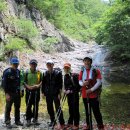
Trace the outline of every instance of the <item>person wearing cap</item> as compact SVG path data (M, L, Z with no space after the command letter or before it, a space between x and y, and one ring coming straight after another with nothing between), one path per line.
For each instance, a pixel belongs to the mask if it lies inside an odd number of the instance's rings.
M64 83L65 89L64 87L64 92L67 96L67 100L69 109L69 117L68 122L66 126L66 129L78 130L79 128L79 118L80 118L79 114L80 116L79 111L79 91L80 89L78 81L78 74L76 79L75 75L76 77L76 74L75 73L71 73L71 64L69 63L65 63L64 66L64 74L65 72L64 79Z
M21 102L20 89L20 71L18 70L19 62L18 58L15 58L15 57L10 60L11 66L12 67L10 67L5 70L4 69L2 81L6 99L5 114L5 123L7 127L11 127L11 119L10 114L12 106L13 102L14 104L15 110L14 115L15 113L15 124L17 125L21 125L22 127L22 124L20 120L20 106Z
M37 60L33 59L31 61L30 59L29 66L30 64L30 69L26 71L25 76L25 83L24 83L26 90L26 94L25 98L26 102L26 116L27 124L25 125L30 126L31 124L31 120L32 118L32 122L35 124L39 123L38 122L38 112L40 97L40 87L42 83L42 73L38 70L37 69L37 64L38 64Z
M47 97L46 98L47 108L48 113L50 117L51 123L50 121L49 127L53 127L52 128L55 126L56 122L54 111L53 102L54 102L56 110L56 113L60 107L60 99L62 87L62 73L59 71L53 68L54 66L54 62L52 60L48 60L46 63L46 65L48 70L43 73L42 88L42 92L43 96ZM59 118L59 123L60 123L59 127L55 128L56 129L63 129L64 127L64 120L62 110L61 111Z
M94 116L96 120L98 129L100 130L104 130L104 128L101 112L100 112L98 96L99 96L99 88L100 88L102 83L101 79L102 79L100 70L92 68L92 58L88 57L85 57L83 60L84 66L83 66L81 71L79 75L79 83L82 87L82 95L83 101L85 108L86 116L86 120L87 126L84 126L83 130L89 130L90 128L89 123L89 119L88 107L87 105L89 99L90 108L94 111L93 112Z

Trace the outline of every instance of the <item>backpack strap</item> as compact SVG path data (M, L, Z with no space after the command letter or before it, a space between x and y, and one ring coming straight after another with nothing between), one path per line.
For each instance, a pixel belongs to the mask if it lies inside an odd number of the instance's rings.
M97 77L98 73L96 69L94 67L93 71L94 77Z
M25 83L29 82L28 81L28 70L26 70L25 77Z

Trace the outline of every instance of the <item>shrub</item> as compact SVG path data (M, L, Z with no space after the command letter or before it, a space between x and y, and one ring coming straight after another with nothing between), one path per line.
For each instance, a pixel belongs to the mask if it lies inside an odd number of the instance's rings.
M7 39L9 40L7 44L5 46L5 50L8 51L17 51L15 50L23 51L26 47L27 49L27 44L25 40L15 37L11 37L11 36Z

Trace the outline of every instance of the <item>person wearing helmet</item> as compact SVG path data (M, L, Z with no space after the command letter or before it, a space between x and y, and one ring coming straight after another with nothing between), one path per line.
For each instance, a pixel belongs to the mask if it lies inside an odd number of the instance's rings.
M54 127L56 123L56 119L57 117L55 118L53 103L54 102L56 110L57 113L60 106L60 99L62 87L62 73L59 71L54 69L54 62L52 60L48 60L46 63L46 65L48 70L44 72L43 76L42 87L42 93L44 97L45 95L46 99L48 113L50 117L51 123L50 121L49 127ZM59 118L58 117L60 125L56 128L55 126L55 129L63 129L64 127L64 120L62 110L61 111Z
M25 76L25 85L24 83L26 90L26 94L25 98L26 102L26 116L27 124L26 124L28 128L31 124L31 120L32 118L32 123L35 124L39 123L38 122L38 112L40 97L40 87L42 83L42 73L38 70L37 69L37 64L38 64L37 60L33 59L31 61L30 59L29 66L30 64L30 69L26 71ZM32 107L33 105L33 109L32 111Z
M87 130L89 130L91 126L90 125L89 114L88 110L89 110L87 103L88 105L88 101L90 105L90 109L92 109L94 114L94 116L97 122L97 126L99 130L104 130L104 127L102 117L99 106L98 93L98 91L102 83L101 80L102 79L100 70L95 70L97 69L92 68L92 58L90 57L85 57L83 60L84 66L83 66L81 71L79 75L79 83L81 87L82 85L82 94L83 102L85 107L86 117L86 123L87 125L82 129Z
M66 126L66 129L78 130L79 128L79 118L80 118L79 114L80 116L79 111L79 93L80 87L78 81L78 77L79 75L75 73L71 73L71 64L69 63L65 63L64 66L64 73L65 71L64 79L64 83L65 89L64 87L64 92L67 96L67 100L69 109L69 117L68 122Z
M22 127L22 124L20 120L20 105L21 101L20 92L20 71L18 70L19 62L18 58L13 58L10 60L11 66L12 67L10 67L5 70L4 69L3 76L3 80L2 78L3 86L4 90L6 99L5 114L5 123L7 127L11 127L11 119L10 115L12 104L14 103L15 110L14 115L15 113L15 124L17 125L21 125Z

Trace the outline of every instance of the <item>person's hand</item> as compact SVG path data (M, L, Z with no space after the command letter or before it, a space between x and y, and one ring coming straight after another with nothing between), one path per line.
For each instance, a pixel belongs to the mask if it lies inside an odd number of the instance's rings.
M89 81L83 81L83 86L88 86L89 85Z
M72 91L68 90L67 89L66 94L68 94Z
M87 89L86 92L88 94L92 93L92 90L91 89Z
M58 98L60 101L61 97L61 94L58 94Z
M45 94L43 92L42 94L42 98L44 99L45 98Z
M4 95L6 96L6 100L9 101L11 100L11 98L9 94L7 93Z
M24 90L20 91L20 96L23 97L24 95Z
M67 90L62 91L66 94Z

